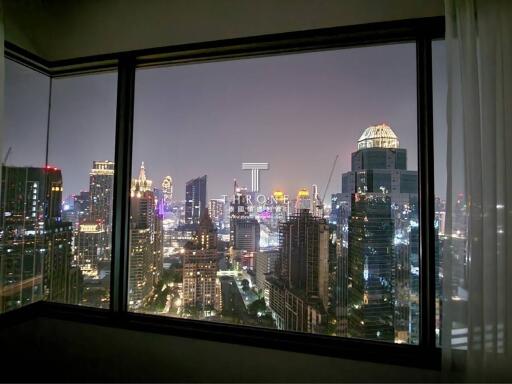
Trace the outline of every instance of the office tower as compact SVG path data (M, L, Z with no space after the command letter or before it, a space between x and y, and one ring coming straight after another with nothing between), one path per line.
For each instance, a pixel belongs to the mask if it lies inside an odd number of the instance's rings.
M293 215L285 222L281 224L280 233L280 253L277 261L275 275L266 278L269 283L269 304L279 329L295 331L321 333L325 331L329 296L328 290L329 270L328 262L329 254L329 227L324 219L313 217L308 209L301 209L297 214Z
M174 186L172 177L170 176L166 176L163 181L161 185L162 189L163 197L164 210L168 213L171 209L172 202L173 196L173 190Z
M101 257L101 259L108 262L111 258L112 215L113 205L114 162L108 161L93 161L93 167L90 172L89 195L89 222L102 224L105 230L102 241L101 248L104 249L104 253Z
M111 225L112 217L112 199L114 175L114 163L110 161L93 161L93 167L90 172L90 185L89 189L90 197L90 217L92 221L98 221L107 226Z
M200 177L190 180L186 183L186 187L185 218L185 224L191 225L189 224L195 225L199 224L201 214L206 207L207 209L207 194L206 190L207 186L207 176L205 175Z
M0 214L0 229L2 236L0 243L0 312L7 311L44 298L64 302L73 295L69 284L72 265L71 242L73 232L71 223L62 221L61 213L62 187L61 171L53 167L38 168L32 167L12 167L2 166L2 176Z
M185 252L183 256L183 303L185 312L196 317L201 318L210 316L221 310L221 306L220 283L217 278L218 265L219 261L219 253L217 250L217 231L208 213L207 208L203 212L198 228L192 240L187 243L185 247Z
M349 247L348 262L348 332L351 337L366 338L394 341L394 318L393 239L394 225L391 210L391 198L383 194L371 194L354 194L352 200L348 242Z
M335 225L337 225L338 221L340 221L341 208L342 194L340 193L334 193L336 194L331 194L331 209L329 217L329 223Z
M219 229L223 229L225 225L225 201L222 199L210 199L209 202L209 207L208 207L210 215L215 226Z
M73 196L73 208L75 212L75 216L77 221L75 223L75 228L77 228L79 224L84 222L88 220L90 216L90 195L89 191L82 191L78 194Z
M342 175L342 192L336 195L336 218L338 249L339 280L338 309L340 334L371 339L406 342L416 342L419 316L418 277L419 260L418 253L418 228L417 171L407 171L407 151L400 147L398 138L389 126L381 124L368 127L359 138L356 152L352 153L352 169Z
M259 251L260 235L260 224L256 219L249 217L240 217L238 218L232 218L230 222L230 244L233 249L236 250L251 252L255 252Z
M75 240L76 255L77 262L86 278L97 278L99 274L99 261L105 253L104 246L103 240L105 236L105 230L103 225L99 223L82 223L79 227Z
M44 235L44 241L46 252L44 259L43 279L44 293L44 298L50 301L62 302L66 303L70 295L72 267L72 251L71 247L73 236L73 226L71 222L62 222L55 219L51 219L47 224Z
M132 180L131 189L130 246L129 275L129 303L134 308L139 308L152 289L155 283L159 280L163 265L162 255L163 251L163 213L159 209L152 186L152 181L147 178L144 163L142 163L138 178Z

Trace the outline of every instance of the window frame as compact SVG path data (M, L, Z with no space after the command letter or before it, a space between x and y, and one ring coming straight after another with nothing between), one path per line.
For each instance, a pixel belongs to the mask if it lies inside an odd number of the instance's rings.
M224 342L369 361L435 369L441 369L441 350L436 346L435 323L435 262L433 124L432 60L432 41L444 38L444 16L318 29L171 46L53 61L46 60L5 41L5 56L48 76L52 79L80 74L114 70L118 71L115 147L115 163L110 310L46 302L39 302L27 305L32 309L19 309L0 316L0 321L19 317L24 313L34 314L102 325ZM420 338L419 345L399 344L243 326L128 312L128 272L130 199L129 194L132 163L133 123L136 69L141 67L179 65L210 61L256 57L344 48L398 43L411 42L416 43L417 103L417 128L420 218Z

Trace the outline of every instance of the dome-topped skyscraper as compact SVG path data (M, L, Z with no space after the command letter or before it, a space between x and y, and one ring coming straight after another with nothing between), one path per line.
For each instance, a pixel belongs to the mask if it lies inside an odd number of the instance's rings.
M363 132L358 141L358 150L368 148L399 148L399 140L397 136L393 131L391 127L386 124L378 124L380 125L370 126Z
M342 292L339 297L341 317L339 321L341 335L368 339L416 343L418 339L419 319L419 277L413 271L419 267L418 196L418 171L407 169L407 149L399 147L399 138L387 124L378 124L365 129L358 141L357 150L352 153L351 170L342 174L342 190L336 201L338 211L336 219L341 248L340 254L346 257L339 269L343 271L341 279Z

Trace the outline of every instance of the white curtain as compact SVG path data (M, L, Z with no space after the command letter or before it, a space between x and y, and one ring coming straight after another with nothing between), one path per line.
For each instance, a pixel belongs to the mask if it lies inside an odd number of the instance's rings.
M448 236L442 250L443 266L442 338L445 378L453 380L482 381L512 381L512 0L445 0L448 72L448 123L446 232Z

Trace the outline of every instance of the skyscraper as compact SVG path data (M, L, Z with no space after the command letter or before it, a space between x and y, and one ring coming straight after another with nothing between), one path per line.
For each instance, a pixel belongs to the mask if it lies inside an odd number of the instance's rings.
M186 312L201 318L212 315L216 311L221 311L220 283L217 278L218 265L219 261L219 253L217 250L217 231L208 213L207 208L203 212L198 228L192 240L186 244L183 259L183 303Z
M241 217L239 218L232 218L230 222L230 243L234 250L237 250L251 252L255 252L259 251L260 245L260 224L255 218L247 217Z
M84 275L88 278L97 278L99 274L99 258L105 253L103 248L104 244L105 232L103 224L97 223L85 223L80 225L75 238L75 242L77 261Z
M225 224L225 201L222 199L210 199L209 202L209 207L208 207L210 215L215 226L219 229L223 229Z
M109 261L111 257L112 215L113 205L114 163L110 161L93 161L93 167L90 172L89 195L90 200L89 207L89 223L95 223L102 224L104 228L104 233L101 246L100 248L104 250L103 254L99 256L101 260Z
M164 208L166 212L171 210L172 201L173 197L173 180L171 176L166 176L163 181L161 187L162 187Z
M0 313L45 298L55 301L66 302L69 297L78 297L70 292L71 288L72 263L71 242L73 232L72 223L62 221L61 213L62 187L62 175L59 169L52 167L39 168L31 167L12 167L2 166L2 175L0 217L0 231L2 235L0 242Z
M349 230L348 243L349 248L348 262L348 332L350 336L355 337L394 341L394 322L393 235L394 227L391 212L390 198L384 194L353 194L352 199L352 208L348 226Z
M189 224L195 225L199 224L200 217L205 208L207 208L207 177L206 175L190 180L186 184L185 220L185 224Z
M145 167L142 162L138 178L132 180L131 189L130 247L129 274L129 304L135 308L139 308L160 277L163 264L162 256L163 252L163 230L162 215L152 187L152 181L147 178Z
M387 124L368 127L359 138L356 152L352 153L352 169L342 175L342 192L336 195L336 218L338 245L339 278L338 307L340 330L342 335L392 341L414 342L417 335L418 309L418 243L417 172L407 170L407 155L405 149L400 148L398 137Z
M308 209L301 209L297 214L290 216L288 220L280 225L280 252L274 276L268 277L269 287L270 306L278 328L293 331L320 333L325 331L327 319L329 271L328 261L329 255L329 227L324 219L313 217Z

